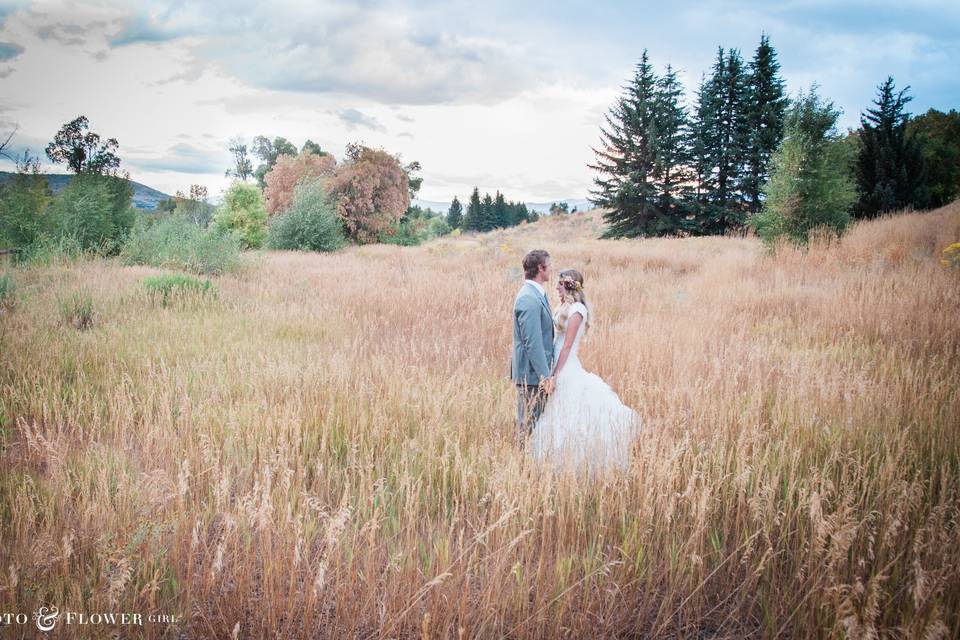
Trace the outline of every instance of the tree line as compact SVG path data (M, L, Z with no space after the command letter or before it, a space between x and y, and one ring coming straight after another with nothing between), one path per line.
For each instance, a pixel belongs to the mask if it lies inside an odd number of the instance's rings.
M301 240L294 241L289 233L277 233L268 244L274 248L294 249L303 247L338 246L344 241L361 243L380 242L398 244L416 244L431 237L445 234L450 230L442 216L410 205L422 185L423 178L417 174L422 168L418 161L402 164L400 157L356 143L347 144L344 161L338 163L334 156L309 139L299 149L284 137L255 136L251 152L241 139L232 139L229 147L234 163L225 173L237 180L231 189L261 192L266 216L277 229L291 230L291 217L281 218L290 210L297 209ZM343 239L328 238L323 242L307 241L305 236L321 228L335 235L337 225L319 221L328 214L316 209L322 201L335 214L343 231ZM297 190L304 183L313 183L310 188L304 188L301 200L297 201ZM308 200L315 212L309 215L303 208ZM323 191L323 198L317 193L307 193L310 189ZM254 170L252 158L258 158L260 163ZM250 178L256 179L256 185L246 184Z
M472 231L483 232L517 225L523 222L533 222L539 219L539 215L534 211L528 210L526 204L506 200L504 195L498 190L493 197L487 192L481 200L478 187L474 187L465 212L459 199L455 196L447 213L446 222L451 229L460 229L464 231Z
M228 236L241 248L273 247L290 249L329 250L348 243L390 242L409 245L450 231L441 215L409 206L422 183L420 162L402 163L398 156L359 144L348 144L342 162L309 139L299 149L283 137L255 137L252 157L242 140L232 139L229 148L234 160L226 174L235 178L218 207L209 204L207 188L196 184L161 203L154 214L138 214L132 206L133 187L126 172L120 172L119 142L92 132L84 115L61 126L46 149L46 155L54 164L64 164L75 176L64 190L55 197L41 172L39 159L27 153L16 159L17 172L10 184L0 185L0 245L32 251L41 246L68 244L77 251L91 250L106 254L118 254L134 234L139 236L138 255L149 253L143 238L148 234L169 245L185 234L204 246L226 246L213 236ZM14 131L0 143L0 154L9 157L7 153ZM253 169L254 156L262 161ZM184 221L197 229L185 230Z
M711 72L702 77L693 106L686 106L676 71L669 64L661 75L655 73L645 49L631 79L606 116L592 169L597 172L590 201L606 210L607 237L721 234L753 227L760 233L789 234L801 241L810 229L825 224L840 231L851 217L865 218L904 208L921 208L945 204L960 194L960 139L956 135L958 113L931 112L913 120L905 110L908 88L897 92L892 77L880 85L874 108L861 115L861 127L843 137L836 128L840 110L819 95L816 85L791 101L787 96L775 49L764 35L750 61L745 63L738 50L719 48Z

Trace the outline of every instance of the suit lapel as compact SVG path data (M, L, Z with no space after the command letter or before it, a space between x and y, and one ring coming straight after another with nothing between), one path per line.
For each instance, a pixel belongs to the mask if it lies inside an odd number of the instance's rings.
M530 288L534 295L538 297L542 306L547 310L548 314L552 317L552 310L551 310L545 294L541 295L538 289L531 284L526 282L526 286Z

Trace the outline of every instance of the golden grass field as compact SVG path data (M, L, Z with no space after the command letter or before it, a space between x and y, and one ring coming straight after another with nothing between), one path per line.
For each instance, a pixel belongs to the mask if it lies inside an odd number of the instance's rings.
M363 246L325 255L262 253L245 272L215 279L216 299L182 298L164 308L146 295L140 281L158 270L100 260L13 269L19 301L0 317L0 408L4 425L0 466L0 613L31 613L48 604L62 611L176 614L177 622L132 628L59 626L58 637L277 638L743 638L957 638L960 625L960 270L940 263L942 248L960 240L960 205L856 224L840 242L817 241L806 251L784 248L772 256L752 237L598 241L601 221L595 212L483 235L441 239L419 247ZM554 476L524 459L514 442L515 391L508 380L512 307L525 251L547 248L557 268L580 267L596 318L580 350L585 367L603 376L645 419L629 475L590 484ZM63 320L57 300L79 290L93 300L93 327L82 332ZM32 623L2 629L12 637L35 637Z

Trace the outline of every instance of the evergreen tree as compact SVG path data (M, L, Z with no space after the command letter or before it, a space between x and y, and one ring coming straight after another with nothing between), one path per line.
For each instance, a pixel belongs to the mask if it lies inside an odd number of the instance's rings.
M856 173L859 201L855 211L856 217L871 218L883 213L906 207L925 207L929 196L925 181L925 166L919 140L906 130L910 115L904 111L906 104L913 99L906 94L909 86L895 94L894 78L888 77L886 81L878 87L879 95L875 102L876 108L868 109L866 114L861 114L860 150L857 163Z
M480 229L481 221L481 202L478 189L476 186L472 193L468 204L466 216L464 218L462 228L466 231L476 231Z
M707 233L718 226L720 217L714 206L716 182L714 170L714 150L719 144L717 135L720 97L715 83L704 76L697 92L697 102L693 117L688 127L688 146L690 154L691 171L694 185L690 207L695 215L694 226L697 233Z
M746 115L747 94L746 76L738 50L732 49L726 53L720 47L710 77L701 83L694 122L690 130L692 163L698 186L695 194L697 232L708 234L721 234L728 229L739 227L745 219L743 196L745 155L749 142L749 127Z
M506 215L508 222L508 226L513 226L519 223L518 214L519 213L517 205L512 201L508 201L505 206L506 210Z
M636 68L633 80L605 117L606 127L601 128L601 149L594 149L597 158L596 163L588 166L601 174L593 180L596 186L591 192L591 201L597 206L607 209L604 218L609 226L603 237L634 237L649 234L657 216L656 191L653 183L654 153L650 139L650 126L654 116L653 106L656 80L645 49Z
M504 196L498 191L497 191L493 206L493 218L495 227L504 228L511 226L511 220Z
M749 66L747 81L746 115L748 130L748 142L745 160L745 174L743 182L743 190L748 210L754 214L761 209L761 188L768 178L770 158L779 145L783 137L785 112L789 101L785 94L783 80L778 76L780 68L775 50L770 44L768 37L764 34Z
M479 230L485 232L494 229L496 226L494 203L493 199L488 192L486 193L482 201L480 211L480 215Z
M664 75L657 79L654 97L654 116L651 126L651 144L654 155L653 185L657 196L659 212L654 228L658 235L693 230L687 220L689 183L692 177L690 166L690 152L686 133L688 126L686 110L680 102L683 90L672 67L668 65Z
M516 206L516 224L519 224L523 222L531 222L536 220L531 217L531 213L528 209L525 203L518 203Z
M448 211L446 220L450 229L459 229L463 221L462 206L457 197L455 195Z
M743 193L743 168L749 136L749 124L746 117L746 76L738 50L730 49L724 63L721 50L720 61L723 68L719 84L721 98L719 124L719 139L720 145L716 150L717 181L716 204L721 211L720 232L739 227L744 221Z

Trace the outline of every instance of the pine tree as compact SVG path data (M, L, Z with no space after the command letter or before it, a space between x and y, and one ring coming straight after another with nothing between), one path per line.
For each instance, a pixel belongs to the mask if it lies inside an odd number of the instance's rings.
M738 50L732 49L725 54L723 48L719 48L710 78L701 83L694 120L690 133L692 164L697 182L696 199L696 225L699 232L706 234L721 234L729 229L741 226L746 218L743 192L745 156L749 141L749 129L746 114L746 76Z
M521 204L511 201L507 204L508 215L510 221L510 225L513 226L517 225L526 220L525 210L521 208Z
M489 193L486 193L481 203L479 220L480 220L478 229L481 231L489 231L495 228L496 224L493 198L491 197Z
M466 231L475 231L480 230L481 220L481 202L478 189L476 186L472 193L468 204L466 216L464 218L462 228Z
M748 209L752 214L761 210L761 187L769 179L769 165L771 157L783 139L785 114L789 101L785 94L783 81L778 74L780 69L775 50L770 44L768 37L764 34L749 66L746 95L746 115L748 130L748 142L745 160L745 174L742 186Z
M876 108L867 110L867 114L861 114L860 150L857 163L856 173L859 201L855 211L856 217L871 218L882 213L906 207L926 207L928 196L925 181L924 160L918 139L906 131L910 115L903 110L912 97L906 95L909 85L896 94L893 77L888 77L886 81L878 87L879 95L875 102Z
M720 85L721 102L719 123L719 138L720 146L716 150L717 184L716 203L722 214L720 232L741 226L745 219L742 193L743 181L743 167L749 136L748 122L746 116L746 76L738 50L730 48L725 62L721 61L723 68Z
M504 228L511 226L511 222L508 209L503 194L497 191L493 206L493 216L494 226L498 228Z
M657 79L654 97L654 116L651 126L651 145L654 155L653 185L658 199L659 214L654 226L658 235L693 230L687 220L689 183L692 176L690 169L690 153L686 133L688 126L686 110L680 101L683 90L672 67L668 65L664 75Z
M704 76L697 92L697 102L693 117L688 128L688 144L694 189L690 206L695 216L694 226L697 233L709 233L719 225L720 216L713 203L715 199L716 179L714 169L714 151L719 145L717 133L718 129L719 107L720 98L716 83Z
M463 222L462 206L456 195L453 199L447 214L446 221L451 230L459 228Z
M653 105L656 80L645 49L636 68L633 80L605 117L606 127L601 129L602 148L593 150L597 157L596 163L588 166L601 174L593 180L596 186L591 192L591 201L597 206L607 209L604 218L609 226L603 237L635 237L649 234L657 216L656 191L653 183L654 153L650 143L650 127L653 117Z
M527 207L526 203L518 203L517 208L517 224L525 221L528 222L532 222L536 221L539 217L533 217L536 215L535 212L530 212Z

